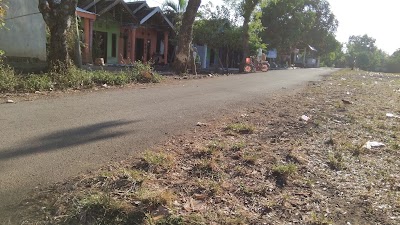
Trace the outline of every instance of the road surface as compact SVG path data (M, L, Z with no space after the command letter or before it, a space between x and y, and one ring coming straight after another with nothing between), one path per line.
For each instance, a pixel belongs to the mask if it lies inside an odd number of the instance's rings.
M107 163L123 159L164 140L170 135L191 128L199 121L204 121L230 108L235 109L247 102L257 102L277 91L282 92L283 88L300 88L306 81L319 80L322 75L332 73L332 69L299 69L291 70L272 71L265 73L216 77L211 79L187 80L168 85L158 85L144 89L127 88L38 100L31 102L19 102L15 104L0 104L0 212L7 209L11 203L19 202L36 186L42 187L65 179L90 169L95 169Z

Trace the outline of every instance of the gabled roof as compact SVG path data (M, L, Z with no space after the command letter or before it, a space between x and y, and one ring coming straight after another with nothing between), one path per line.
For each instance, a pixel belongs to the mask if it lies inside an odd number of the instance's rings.
M140 21L140 25L144 24L151 18L155 15L157 14L161 16L163 20L167 23L169 27L175 30L175 28L168 18L163 14L162 10L158 7L149 7L145 1L136 1L134 2L128 2L127 4L134 14L139 20Z
M118 7L118 13L122 14L126 17L130 18L130 20L134 20L131 22L139 22L135 15L133 13L127 5L123 0L78 0L78 7L83 9L83 10L91 12L96 14L100 16L105 13L117 7Z
M87 11L79 7L77 7L76 10L78 12L86 13L88 14L97 15L95 13Z

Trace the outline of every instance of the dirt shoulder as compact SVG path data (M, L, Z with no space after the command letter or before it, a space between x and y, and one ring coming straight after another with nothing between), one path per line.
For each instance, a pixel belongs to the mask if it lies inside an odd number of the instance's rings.
M33 198L24 202L20 209L18 219L25 224L400 224L400 177L398 172L400 164L399 118L400 112L400 76L356 71L341 71L318 82L311 82L302 92L267 100L262 104L245 110L234 117L224 117L217 121L201 123L191 131L176 137L135 159L107 166L100 170L77 177L48 189L35 191ZM382 142L385 146L367 148L363 145L368 141Z

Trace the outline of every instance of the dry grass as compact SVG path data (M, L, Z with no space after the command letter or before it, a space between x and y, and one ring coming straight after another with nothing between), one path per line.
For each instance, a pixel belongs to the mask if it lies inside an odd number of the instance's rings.
M111 224L122 224L128 217L140 224L262 224L266 222L273 224L400 224L400 177L397 172L400 167L399 135L400 119L385 117L386 112L400 115L400 76L346 70L324 78L324 82L312 82L302 92L270 99L263 105L239 112L249 114L246 118L235 116L223 118L218 122L177 137L158 147L157 151L144 153L142 157L90 175L85 175L83 179L73 179L66 185L58 185L46 194L38 193L39 198L32 200L30 205L35 212L41 212L39 218L31 221L43 221L57 224L62 218L93 212L86 206L99 204L109 213L117 211L112 218L125 215L122 220ZM386 147L367 149L362 146L366 141L380 141L386 143ZM299 121L299 115L311 115L311 121ZM106 198L90 196L94 193L106 193ZM347 99L354 104L343 104L342 99ZM77 204L81 211L76 215ZM78 224L85 220L81 216ZM67 189L68 184L75 188ZM51 202L45 199L58 199Z

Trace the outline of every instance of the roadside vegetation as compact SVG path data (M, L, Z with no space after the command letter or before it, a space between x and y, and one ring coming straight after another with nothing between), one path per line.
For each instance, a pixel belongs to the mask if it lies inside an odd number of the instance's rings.
M46 91L70 89L84 89L101 86L125 85L131 83L157 83L161 81L162 77L154 71L150 64L136 62L134 67L128 67L117 72L113 72L102 70L97 70L89 71L72 67L61 72L51 72L39 74L29 74L27 75L17 74L13 69L6 65L0 63L0 93L10 93L25 92Z
M265 100L263 104L235 112L207 125L173 138L152 150L145 151L141 156L108 166L99 170L35 192L32 198L23 202L17 218L25 224L230 224L287 224L291 223L308 224L400 224L400 178L398 172L400 159L399 142L400 105L398 100L400 93L400 75L344 70L317 82L311 82L303 91ZM365 145L369 140L384 143L379 148ZM306 115L309 120L304 120L302 115Z

